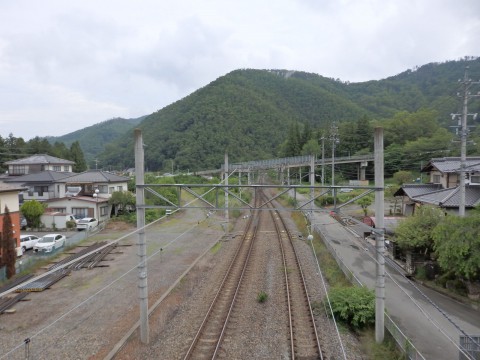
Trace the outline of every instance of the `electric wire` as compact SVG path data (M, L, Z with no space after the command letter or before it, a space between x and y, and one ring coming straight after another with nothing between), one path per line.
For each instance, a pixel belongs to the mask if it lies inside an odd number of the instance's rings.
M463 349L447 334L444 331L436 321L428 315L428 314L414 298L410 295L407 292L392 276L388 271L384 271L387 275L393 282L419 309L432 324L461 352L468 357L471 355L465 353ZM458 330L476 344L479 344L467 334L454 322L450 319L446 313L442 310L425 294L416 286L402 273L395 267L393 267L396 271L430 303L434 308L438 311ZM389 263L388 258L386 258L384 254L380 254L376 248L374 248L373 252L380 255L381 257ZM368 252L368 256L378 265L378 261ZM328 237L325 238L328 240Z
M64 318L78 308L88 302L120 280L137 268L139 263L136 264L136 265L126 272L118 277L101 289L63 314L55 320L38 331L33 335L27 338L29 343L31 339L32 339L38 336ZM36 280L40 279L73 263L102 249L107 246L102 247L97 249L73 260L41 275L33 278L27 281L0 294L0 297L14 291L18 288ZM199 226L200 222L199 222L175 238L148 257L147 260L160 253L167 247L195 228ZM106 245L115 244L124 239L138 232L151 226L167 216L164 216L146 225L141 229L137 229L124 235ZM26 341L24 341L0 357L2 359L14 352L24 345ZM184 205L187 206L199 199L194 199ZM203 194L203 196L214 190L214 187ZM234 172L227 176L230 177ZM178 211L178 209L172 212L172 213Z
M316 261L318 272L320 276L322 285L324 289L326 296L327 301L331 316L333 320L333 321L342 353L345 360L347 359L346 351L345 350L340 334L336 320L333 311L325 281L319 262L314 246L313 241L310 241L313 254Z

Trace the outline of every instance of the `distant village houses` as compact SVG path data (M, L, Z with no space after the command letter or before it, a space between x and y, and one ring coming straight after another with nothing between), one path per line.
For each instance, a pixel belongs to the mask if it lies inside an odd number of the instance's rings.
M0 179L3 185L15 190L16 206L11 207L18 212L19 207L24 201L35 200L47 203L47 211L51 214L71 214L78 218L87 217L93 217L101 221L109 220L112 208L108 201L114 191L127 191L129 178L100 170L90 170L80 173L71 172L75 163L69 160L62 159L47 155L39 154L20 159L4 162L8 169L7 174ZM49 223L44 225L48 227Z
M426 184L405 184L393 195L401 198L402 204L402 214L409 215L414 213L416 207L426 204L437 206L445 210L445 212L458 213L460 202L460 169L461 159L458 157L446 157L442 158L433 158L421 171L429 176L429 182ZM480 157L467 157L465 167L465 210L471 209L480 204Z

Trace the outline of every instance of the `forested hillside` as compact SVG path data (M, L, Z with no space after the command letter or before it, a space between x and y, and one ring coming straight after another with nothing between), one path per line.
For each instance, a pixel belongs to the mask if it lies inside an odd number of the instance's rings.
M216 80L186 97L145 118L139 125L143 131L146 165L149 170L169 170L173 160L176 168L194 170L217 167L223 163L224 152L228 151L231 162L269 158L278 156L293 155L286 150L293 131L302 132L307 130L307 138L327 136L329 127L336 121L341 131L353 126L362 119L368 123L391 123L401 112L414 113L422 109L432 110L428 118L446 129L453 124L450 114L460 111L460 99L456 96L459 89L458 79L462 79L466 64L470 67L470 74L480 76L480 59L471 58L466 60L426 65L382 80L359 83L349 83L303 72L280 70L236 70ZM117 141L110 143L100 157L103 165L108 165L119 169L133 166L133 133L129 132ZM365 146L346 146L343 151L353 154ZM351 132L349 141L363 143L367 142ZM479 101L472 101L470 111L479 110Z
M47 139L52 145L56 142L64 143L68 147L77 140L84 152L85 159L90 166L94 163L92 162L105 148L106 144L114 141L124 135L130 130L140 123L145 117L139 117L141 118L132 119L114 118L65 135L57 137L47 137Z

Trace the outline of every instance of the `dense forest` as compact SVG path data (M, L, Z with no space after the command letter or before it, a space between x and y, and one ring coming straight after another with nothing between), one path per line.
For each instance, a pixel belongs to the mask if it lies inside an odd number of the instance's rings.
M73 141L69 148L62 142L55 142L53 145L45 138L36 137L26 142L22 137L17 138L11 134L9 136L4 138L0 135L0 169L2 173L8 170L8 166L4 164L5 162L22 158L37 154L44 154L68 160L74 161L73 172L81 172L87 170L87 166L82 149L78 141Z
M302 72L282 70L236 70L216 80L186 97L145 118L138 126L143 130L146 166L149 170L168 171L173 163L178 170L196 170L219 167L223 162L224 152L228 150L230 162L236 162L310 153L320 154L321 138L324 137L326 157L332 152L332 135L337 139L335 156L345 156L372 151L374 126L385 127L386 170L392 173L408 165L419 170L422 163L435 156L458 155L454 126L458 123L449 115L460 111L461 99L456 95L461 89L458 79L462 79L467 64L471 75L480 78L480 58L469 58L463 60L422 66L382 80L359 83L350 83ZM106 146L106 151L100 157L102 163L119 169L133 166L133 134L129 132L122 137ZM471 99L468 112L477 112L480 107L478 100ZM479 147L472 142L468 147L469 154L479 154ZM473 127L470 134L472 141L480 135Z
M91 167L95 167L95 159L105 148L106 144L111 142L122 136L141 122L145 118L143 117L132 119L114 118L62 136L56 137L47 137L47 139L52 145L58 142L63 143L69 148L74 142L78 141L83 150L86 162Z

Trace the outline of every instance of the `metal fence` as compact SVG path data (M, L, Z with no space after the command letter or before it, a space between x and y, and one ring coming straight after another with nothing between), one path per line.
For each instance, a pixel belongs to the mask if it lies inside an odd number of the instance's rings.
M460 353L459 358L461 360L469 360L473 359L476 360L480 360L480 335L472 336L462 336L464 335L460 336L460 347L465 350L466 353L470 356L469 358L465 355L462 353Z
M412 360L425 359L422 355L405 335L391 318L386 313L384 314L385 320L385 328L395 340L399 348L404 352L408 359ZM327 236L318 225L314 225L312 229L319 234L323 242L336 261L338 265L348 279L356 286L364 286L361 282L343 261L340 255L335 250L331 244Z

